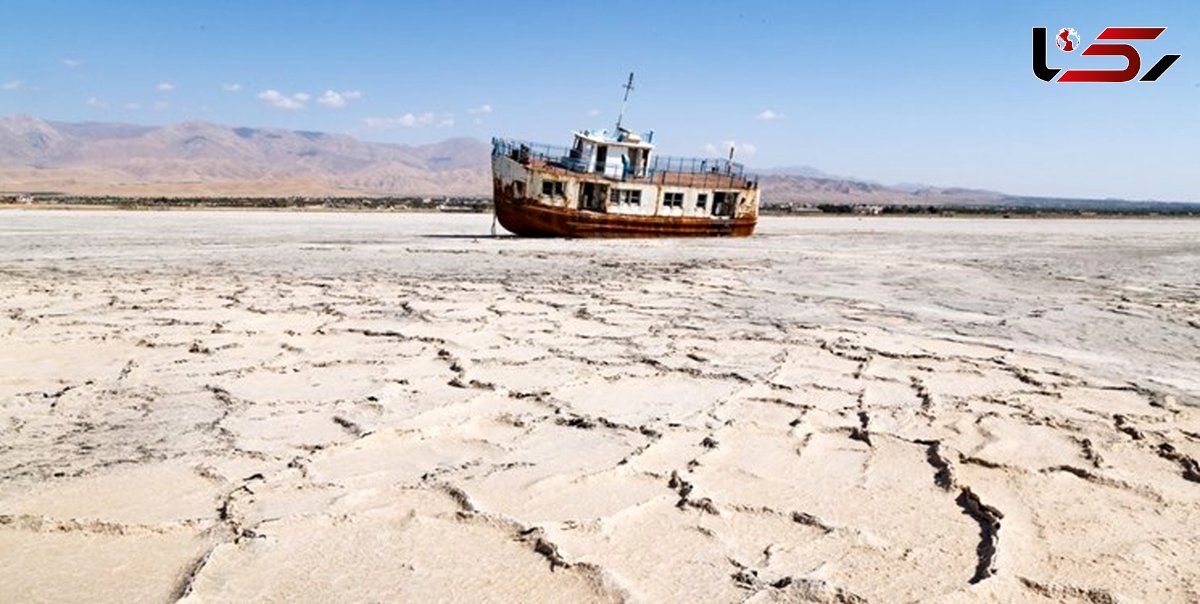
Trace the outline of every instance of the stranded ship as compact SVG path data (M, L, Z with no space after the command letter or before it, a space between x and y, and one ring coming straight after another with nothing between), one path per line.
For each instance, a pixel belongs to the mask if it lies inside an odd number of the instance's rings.
M621 126L620 116L615 131L575 131L571 147L557 147L522 141L493 138L492 163L495 214L502 227L520 236L563 237L750 236L757 222L759 199L758 179L747 173L742 165L729 159L661 157L654 152L653 131L643 136ZM626 100L632 85L632 73L626 86Z

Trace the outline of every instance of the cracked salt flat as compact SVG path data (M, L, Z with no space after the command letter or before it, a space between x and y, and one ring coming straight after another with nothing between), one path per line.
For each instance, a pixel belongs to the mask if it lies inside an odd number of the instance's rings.
M1195 601L1200 595L1200 413L1199 223L1188 221L1037 221L885 219L763 220L762 235L748 240L542 241L485 238L489 217L381 214L1 212L0 228L0 592L16 600L167 601L425 600L716 601Z

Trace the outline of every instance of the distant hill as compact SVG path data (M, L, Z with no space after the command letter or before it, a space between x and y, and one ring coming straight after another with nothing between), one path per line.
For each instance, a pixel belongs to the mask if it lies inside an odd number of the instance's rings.
M1003 194L988 191L958 188L939 188L929 187L909 189L902 189L854 179L834 177L812 177L768 172L761 175L763 204L771 205L810 204L893 205L994 205L1004 198Z
M189 122L158 127L122 124L49 122L26 116L0 118L0 191L56 191L79 194L191 196L196 195L247 195L251 196L322 195L485 195L490 192L489 145L475 139L457 138L430 145L410 146L362 142L350 136L314 132L222 126L203 122Z
M224 126L203 122L188 122L156 127L114 123L74 123L50 122L27 116L0 117L0 193L57 192L80 195L195 197L249 196L253 197L322 196L490 196L491 184L488 143L470 138L453 138L432 145L412 146L364 142L347 135L291 130ZM996 192L962 188L940 188L914 184L889 186L858 179L831 175L808 165L759 170L765 207L780 208L823 205L985 206L1156 211L1163 203L1021 197Z
M763 169L757 169L756 172L761 175L780 176L797 176L811 178L840 179L840 177L827 173L815 167L804 165L790 166L775 167Z

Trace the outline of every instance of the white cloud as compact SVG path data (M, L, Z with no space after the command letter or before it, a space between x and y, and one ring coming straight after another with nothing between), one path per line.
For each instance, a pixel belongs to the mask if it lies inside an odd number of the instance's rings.
M754 144L747 142L737 142L730 140L722 142L722 148L726 156L731 148L735 150L735 156L751 156L755 154L757 150L756 146Z
M136 111L141 109L141 105L138 103L127 103L123 105L124 109L132 111Z
M169 82L161 82L155 85L155 90L162 92L170 92L175 90L176 86Z
M87 98L86 104L92 107L102 109L107 108L108 105L94 96Z
M699 149L705 154L711 156L727 157L731 148L735 149L735 158L738 156L752 156L758 151L754 144L747 142L723 141L720 146L710 143L704 145Z
M298 92L293 95L293 98L301 102L305 102L311 99L311 95L305 92Z
M65 58L60 61L65 67L72 68L77 67L83 63L79 60L70 58Z
M438 128L449 127L454 126L456 122L453 116L446 116L439 121L437 125Z
M19 80L14 80L0 84L0 88L4 90L11 91L20 90L23 86L23 82Z
M360 91L354 90L342 91L326 90L321 96L317 98L317 102L323 105L333 108L341 108L346 106L349 101L361 99L362 95Z
M756 146L754 144L747 142L740 142L740 143L730 140L722 142L722 150L726 156L731 148L735 150L735 158L737 155L746 156L750 156L755 154L757 150Z
M163 111L169 108L169 103L165 101L158 101L153 104L153 109L156 111Z
M333 108L341 108L346 106L347 102L346 98L341 93L331 90L326 90L317 100L318 103Z
M224 83L221 85L221 89L226 92L237 92L241 90L242 86L238 83Z
M432 112L419 113L421 114L408 113L395 117L369 117L364 120L365 125L369 128L379 130L400 127L411 128L421 126L425 126L433 124L435 120L435 116Z
M467 113L473 115L487 115L492 113L494 108L489 104L484 104L477 107L467 109Z
M258 94L257 98L270 106L282 109L293 110L299 110L304 108L303 102L310 97L304 93L298 93L290 97L283 94L273 89L269 89Z
M770 109L766 109L756 115L755 119L761 121L774 121L783 118L783 115L776 112Z
M587 115L591 117L594 117L600 115L600 110L594 108L589 111Z

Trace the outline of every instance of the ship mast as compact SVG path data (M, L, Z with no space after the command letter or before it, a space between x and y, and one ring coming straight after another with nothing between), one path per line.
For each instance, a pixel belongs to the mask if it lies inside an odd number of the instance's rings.
M621 129L623 117L630 91L634 89L633 83L634 77L634 73L630 71L627 83L623 85L625 91L620 113L619 114L616 124L616 131L619 133Z

